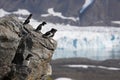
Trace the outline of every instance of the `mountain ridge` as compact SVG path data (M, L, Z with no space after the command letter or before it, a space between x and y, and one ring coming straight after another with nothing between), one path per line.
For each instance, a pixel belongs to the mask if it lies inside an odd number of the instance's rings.
M118 21L120 18L119 14L120 14L119 10L120 6L120 0L93 0L93 2L90 6L86 8L82 15L81 16L80 11L85 3L85 0L66 0L62 1L56 0L49 1L51 0L28 0L12 0L4 1L6 0L1 0L0 7L1 8L2 8L6 11L11 12L15 11L19 9L25 9L32 13L34 18L40 21L43 20L48 21L46 22L58 23L62 24L61 23L74 25L85 26L94 26L92 25L99 26L99 25L106 26L119 26L119 25L111 23L111 21ZM68 17L79 17L79 19L78 21L74 21L65 19L63 19L57 16L53 16L43 17L40 15L44 14L48 14L48 10L49 8L53 8L55 12L60 12L63 16ZM101 21L103 21L102 23L98 23Z

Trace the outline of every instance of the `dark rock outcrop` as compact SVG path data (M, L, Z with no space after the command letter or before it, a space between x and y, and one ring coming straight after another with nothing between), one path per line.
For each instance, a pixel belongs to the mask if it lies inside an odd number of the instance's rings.
M0 80L42 80L42 77L47 76L49 72L50 74L51 72L51 67L49 63L51 60L53 53L56 48L57 44L57 42L51 38L43 38L42 35L44 35L40 32L35 32L31 25L27 24L28 25L23 25L23 22L22 22L15 17L13 16L9 16L1 18L0 19ZM26 64L25 61L26 58L30 53L32 56Z

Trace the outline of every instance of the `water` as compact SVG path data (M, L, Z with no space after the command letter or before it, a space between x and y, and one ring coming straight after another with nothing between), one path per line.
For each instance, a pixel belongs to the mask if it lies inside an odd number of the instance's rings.
M71 50L57 49L54 54L53 57L53 59L68 58L78 58L82 57L87 58L94 60L100 60L115 59L120 59L120 52L118 49L117 51L113 50L96 50L92 49L82 50Z

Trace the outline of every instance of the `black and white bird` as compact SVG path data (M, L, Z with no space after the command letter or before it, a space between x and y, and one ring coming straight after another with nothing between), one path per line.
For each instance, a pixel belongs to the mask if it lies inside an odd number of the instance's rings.
M42 23L38 25L38 27L34 30L37 32L41 30L42 29L42 25L43 27L46 23L47 24L44 20Z
M42 37L47 38L53 37L55 34L57 30L57 29L52 28L51 30L42 35Z
M32 16L32 14L30 14L24 22L23 25L25 25L29 23Z
M28 54L24 61L23 62L24 67L25 66L29 66L31 56L32 57L34 56L32 54Z

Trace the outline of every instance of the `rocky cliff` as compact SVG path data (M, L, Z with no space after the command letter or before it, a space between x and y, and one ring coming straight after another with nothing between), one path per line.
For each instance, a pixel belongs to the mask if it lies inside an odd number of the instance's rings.
M45 77L52 74L51 67L51 66L49 63L51 60L53 53L56 48L57 44L57 42L51 38L43 38L42 35L44 35L40 32L35 32L31 25L27 24L28 25L23 25L23 22L17 19L17 17L11 16L5 16L7 17L0 18L0 80L44 80ZM29 59L27 58L30 57Z

